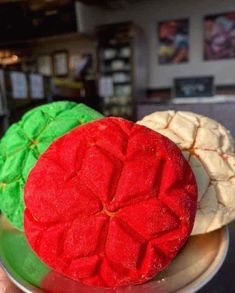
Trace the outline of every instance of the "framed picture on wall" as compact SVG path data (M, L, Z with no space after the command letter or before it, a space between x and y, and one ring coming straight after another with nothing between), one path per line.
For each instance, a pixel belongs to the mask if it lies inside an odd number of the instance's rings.
M214 94L214 77L212 76L199 76L197 77L192 77L178 78L174 79L173 92L172 96L174 97L172 98L181 98L212 97Z
M68 51L64 50L65 51L58 51L54 52L52 56L53 58L53 69L54 75L59 77L62 76L67 76L69 72L69 56Z
M177 64L187 62L189 59L189 19L181 19L179 20L162 21L158 23L158 56L159 64Z
M39 56L37 60L37 67L38 73L39 73L46 76L51 76L52 74L52 59L50 55L41 55L43 56Z
M204 27L204 60L218 60L222 59L235 58L235 11L230 12L218 14L210 15L205 16L203 25Z
M76 53L78 54L70 54L69 59L69 71L76 77L81 78L85 77L90 74L93 73L94 70L93 65L93 58L92 54Z

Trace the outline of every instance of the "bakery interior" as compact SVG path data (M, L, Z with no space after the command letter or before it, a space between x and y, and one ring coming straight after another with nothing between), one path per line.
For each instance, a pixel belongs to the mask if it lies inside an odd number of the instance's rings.
M0 135L2 136L11 124L19 120L24 113L37 106L47 103L66 100L85 104L108 116L117 116L136 121L153 112L171 110L191 111L215 119L226 127L235 138L235 0L174 0L76 0L0 0ZM229 226L230 243L227 255L222 266L215 276L201 289L196 292L204 293L231 293L235 292L234 278L235 256L235 223Z

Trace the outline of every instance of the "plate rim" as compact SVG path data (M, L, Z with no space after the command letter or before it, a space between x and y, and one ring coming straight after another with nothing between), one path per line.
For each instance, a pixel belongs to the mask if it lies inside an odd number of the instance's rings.
M182 288L175 291L175 293L179 293L188 292L192 293L196 292L201 289L212 280L217 273L218 273L222 266L223 265L228 253L230 241L230 237L228 225L220 228L222 236L222 244L219 245L219 248L215 258L208 268L203 272L195 279L191 282Z
M216 256L210 266L191 282L187 284L183 287L171 292L172 293L178 293L189 292L191 293L196 292L202 288L211 281L221 268L225 260L228 253L229 246L230 240L229 230L228 226L225 226L220 228L221 238L221 243L217 252ZM34 286L31 292L31 289L28 285L24 285L13 277L11 272L7 270L0 256L0 265L3 270L12 282L13 283L21 290L26 293L46 293L41 289Z
M38 289L35 285L33 289L35 292L31 291L32 290L26 287L28 287L27 283L26 285L24 285L19 281L13 277L11 272L7 270L0 256L0 265L1 269L2 269L13 284L19 289L23 292L25 293L45 293L47 292L43 292L39 287ZM36 291L34 290L37 290L37 292Z

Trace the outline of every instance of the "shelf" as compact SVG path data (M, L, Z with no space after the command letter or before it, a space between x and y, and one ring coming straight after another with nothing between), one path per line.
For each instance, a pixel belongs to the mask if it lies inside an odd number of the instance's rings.
M172 103L175 104L183 104L188 103L186 104L203 103L209 103L207 104L214 103L229 103L227 102L234 103L235 101L235 97L233 96L214 96L210 97L201 97L193 98L195 97L183 98L176 98L172 99Z
M0 42L0 45L3 46L15 46L24 44L28 44L30 45L36 43L45 43L49 42L52 43L57 41L66 40L78 40L89 39L93 39L93 38L85 34L74 32L72 33L62 34L51 36L41 37L29 39L24 39L20 40L8 41Z
M110 107L117 106L121 108L122 107L128 107L132 105L132 103L130 102L125 103L127 104L121 104L116 102L112 103L113 102L109 103L105 103L103 104L106 108Z
M121 43L112 44L108 44L104 46L100 46L99 49L102 50L117 49L129 47L131 47L131 43L129 42L119 42Z
M131 73L131 69L120 69L116 70L102 70L102 74L110 74L123 72L126 73Z
M125 60L126 61L130 61L131 57L132 56L128 57L120 57L119 56L111 58L107 59L103 59L102 57L101 62L107 62L105 63L109 62L116 61L122 60L121 61Z
M171 102L171 99L155 98L147 98L143 99L139 99L137 102L137 104L166 104Z
M208 97L186 98L163 99L152 98L146 99L141 99L136 103L140 104L167 104L171 105L176 104L210 104L235 103L235 96L228 96L216 95L218 96Z
M123 85L131 85L131 81L119 82L117 82L113 81L114 86Z
M124 96L132 97L135 92L135 96L129 106L128 104L122 105L119 103L109 105L110 110L113 106L114 110L109 112L115 113L118 111L115 108L120 108L120 116L126 115L135 121L135 112L134 98L136 99L140 97L140 93L145 90L147 81L146 78L147 76L145 68L146 49L145 48L145 39L139 27L130 22L125 22L121 23L108 24L99 26L97 30L98 42L97 51L98 61L97 63L99 81L104 76L110 77L110 83L114 89L111 96L115 97L115 95L120 96L120 98L124 98ZM125 113L125 107L128 108Z

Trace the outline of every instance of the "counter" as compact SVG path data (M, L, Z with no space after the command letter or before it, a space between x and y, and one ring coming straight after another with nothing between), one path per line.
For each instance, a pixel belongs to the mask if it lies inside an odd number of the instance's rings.
M177 110L186 111L190 111L207 116L211 118L215 119L222 124L231 131L231 133L235 138L235 102L234 98L231 98L231 101L223 101L222 99L218 102L203 102L186 103L184 98L180 104L178 98L176 103L171 102L165 103L157 103L153 101L149 100L145 101L140 101L137 106L137 120L142 119L146 115L156 111Z

